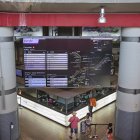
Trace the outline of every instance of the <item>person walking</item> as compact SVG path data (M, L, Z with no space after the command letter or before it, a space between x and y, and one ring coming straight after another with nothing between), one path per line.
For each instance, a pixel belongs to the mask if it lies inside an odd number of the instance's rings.
M81 120L75 115L77 114L74 110L72 114L74 116L70 117L69 121L70 123L70 127L71 131L70 129L70 134L69 138L72 139L73 136L73 132L75 134L76 138L76 140L78 140L78 122Z

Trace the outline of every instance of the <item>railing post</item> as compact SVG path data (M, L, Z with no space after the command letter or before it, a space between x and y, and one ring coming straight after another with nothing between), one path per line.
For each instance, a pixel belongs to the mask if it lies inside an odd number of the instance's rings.
M94 135L91 137L96 139L97 137L98 139L98 134L97 136L96 131L97 125L107 125L108 127L108 124L90 124L95 126L94 131Z

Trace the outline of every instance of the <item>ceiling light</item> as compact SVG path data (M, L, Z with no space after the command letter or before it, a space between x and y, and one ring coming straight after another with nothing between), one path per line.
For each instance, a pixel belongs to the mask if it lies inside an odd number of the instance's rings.
M104 15L105 15L105 11L104 7L101 7L100 14L100 16L98 20L98 23L106 23L106 19Z

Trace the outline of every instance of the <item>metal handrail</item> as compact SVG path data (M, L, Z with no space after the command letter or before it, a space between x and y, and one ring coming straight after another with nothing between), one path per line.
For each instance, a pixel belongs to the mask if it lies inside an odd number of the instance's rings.
M109 123L107 124L98 124L94 123L96 124L93 123L89 125L92 125L90 126L94 125L95 127L95 133L94 131L95 135L94 133L93 138L97 138L98 136L96 133L96 126L99 125L107 125L108 127ZM112 124L113 126L113 123Z

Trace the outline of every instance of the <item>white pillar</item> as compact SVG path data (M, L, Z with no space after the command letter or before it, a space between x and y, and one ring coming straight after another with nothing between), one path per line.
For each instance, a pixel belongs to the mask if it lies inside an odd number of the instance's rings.
M18 117L18 113L17 108L18 110L17 98L16 89L16 85L15 58L15 52L13 36L13 29L9 27L0 27L0 140L18 140L19 138L19 128Z
M117 98L117 102L116 104L117 108L116 113L116 117L115 134L117 138L117 140L140 140L140 28L123 28L122 31L122 39L120 47L119 71L118 85Z

